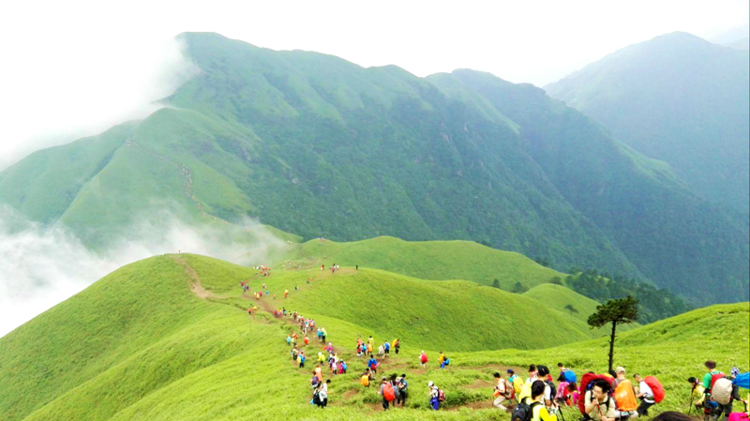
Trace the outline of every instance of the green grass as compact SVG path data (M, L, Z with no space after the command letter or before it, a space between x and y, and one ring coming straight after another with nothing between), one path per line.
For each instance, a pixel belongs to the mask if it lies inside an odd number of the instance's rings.
M565 363L579 372L605 370L607 344L605 338L540 349L555 341L552 327L576 331L583 321L540 305L538 300L463 281L426 281L373 269L344 269L338 274L313 270L276 270L270 278L256 277L255 270L206 257L185 254L154 257L124 267L0 339L0 420L223 420L296 418L346 420L367 417L385 419L508 419L488 407L491 392L487 386L493 371L506 367L520 368L530 363ZM615 363L641 373L657 375L667 387L667 399L657 409L686 409L687 389L684 378L701 373L700 362L712 357L725 372L733 365L748 368L748 303L705 308L625 332L618 337ZM272 307L284 305L315 317L349 363L350 374L333 379L330 407L323 412L309 406L308 382L313 360L304 371L291 363L284 339L291 326L264 313L251 317L244 311L254 300L243 299L236 282L250 278L252 285L265 281L275 294L290 286L290 299L267 299ZM359 391L356 375L365 365L350 353L357 333L374 335L378 342L400 336L404 343L402 354L383 364L386 372L407 372L412 390L409 408L386 415L376 411L379 400L373 390ZM425 384L432 379L448 392L447 406L459 411L430 412L426 409ZM444 345L453 363L446 371L435 368L436 352ZM193 270L210 296L205 301L191 292ZM415 355L424 347L433 356L429 369L419 369ZM531 350L500 349L510 345ZM537 290L554 290L546 285Z
M298 260L314 265L324 264L328 266L334 263L352 267L356 265L384 270L422 279L443 280L468 280L491 286L497 278L502 289L511 291L517 281L528 288L548 282L554 277L565 278L565 274L540 265L522 254L494 249L477 243L466 241L433 241L411 242L392 237L383 236L356 242L343 243L322 239L314 239L306 242L288 256L292 260Z

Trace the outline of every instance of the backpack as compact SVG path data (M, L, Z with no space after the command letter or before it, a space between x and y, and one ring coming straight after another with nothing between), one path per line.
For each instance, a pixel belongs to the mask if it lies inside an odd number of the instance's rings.
M714 384L717 380L721 378L725 378L725 377L724 373L718 372L716 373L711 375L710 385L708 389L708 392L711 392L712 388L713 388Z
M575 373L571 370L567 370L562 373L564 377L567 382L572 384L577 382L577 378Z
M395 392L391 384L387 383L386 383L383 388L383 398L389 402L393 401L395 398Z
M628 380L624 380L616 387L615 392L615 400L618 410L623 411L632 411L637 410L638 406L633 389L632 383Z
M732 382L728 379L726 377L717 379L715 383L713 384L711 394L714 400L720 404L725 405L729 404L731 400L732 390Z
M427 362L428 360L427 356L426 354L422 354L420 357L420 360L423 364Z
M445 358L444 362L444 366L448 366L450 362L451 361L447 358Z
M512 416L511 421L530 421L533 417L533 410L536 406L541 405L541 402L534 402L529 405L525 399L514 408Z
M661 384L658 379L652 376L646 376L644 379L645 383L652 389L654 396L654 402L659 403L663 401L665 394L664 388ZM730 394L731 392L731 382L730 384Z
M444 402L446 398L445 397L444 391L442 389L438 389L438 401L440 402Z
M312 402L317 405L321 402L319 390L317 388L314 392Z
M586 417L585 404L585 393L593 388L593 384L595 380L602 379L608 381L611 385L614 379L612 377L605 375L590 373L585 373L582 377L579 390L580 396L578 403L578 407L581 413Z

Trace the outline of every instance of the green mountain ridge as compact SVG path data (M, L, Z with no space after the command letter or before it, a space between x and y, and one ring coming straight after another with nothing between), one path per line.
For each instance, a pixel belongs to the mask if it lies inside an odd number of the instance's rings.
M121 268L0 339L0 418L7 420L190 420L277 419L281 416L339 420L366 417L389 419L387 414L374 412L380 401L374 391L360 391L358 377L363 365L349 350L358 334L376 336L377 343L404 334L402 353L383 363L385 371L409 372L413 402L397 414L402 419L485 419L499 415L481 402L489 403L490 389L478 389L475 384L489 379L498 366L520 367L531 362L552 364L560 360L579 372L605 367L607 338L589 340L578 328L583 322L524 296L466 282L420 280L378 270L344 267L338 272L274 268L271 277L261 277L252 269L204 256L183 254L152 257ZM748 366L748 302L706 308L624 332L618 338L617 361L627 367L659 376L668 391L666 400L657 410L683 406L684 378L698 370L708 354L725 366ZM284 339L292 326L267 312L282 306L298 309L327 329L330 339L349 363L350 373L333 378L330 407L322 413L309 405L308 375L312 368L298 369L290 360ZM420 389L430 379L447 389L447 406L460 411L428 412ZM263 298L258 315L248 316L246 309L257 302L239 291L239 279L249 279L253 290L263 281L277 298ZM415 356L424 348L434 357L439 350L447 350L453 362L449 369L420 369ZM532 350L487 348L491 341L495 347L524 346ZM308 349L310 368L318 345L311 345ZM405 327L404 320L419 314L420 320ZM544 284L534 289L556 289L560 286ZM711 320L715 329L705 332L706 320ZM280 298L284 288L291 290L289 299ZM486 324L488 329L477 329L471 324Z
M554 268L593 267L634 277L647 277L659 285L706 303L742 299L748 271L747 221L736 215L713 208L685 188L662 162L650 160L610 138L602 127L529 85L515 85L479 72L459 71L420 79L394 66L365 69L335 57L309 52L268 50L212 34L187 33L180 36L200 73L164 101L168 106L144 119L62 147L40 151L0 173L0 200L36 221L66 225L93 247L105 247L112 230L125 230L145 208L164 202L186 221L223 220L233 223L248 217L306 239L322 237L344 242L391 234L407 240L471 240L489 243L496 248L548 259ZM720 293L712 286L721 283L732 293Z

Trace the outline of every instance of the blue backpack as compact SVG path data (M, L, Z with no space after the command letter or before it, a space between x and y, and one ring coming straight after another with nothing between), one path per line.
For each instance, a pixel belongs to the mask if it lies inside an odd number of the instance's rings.
M564 376L566 382L571 383L577 383L577 379L576 375L573 371L569 370L567 370L563 372L563 376Z

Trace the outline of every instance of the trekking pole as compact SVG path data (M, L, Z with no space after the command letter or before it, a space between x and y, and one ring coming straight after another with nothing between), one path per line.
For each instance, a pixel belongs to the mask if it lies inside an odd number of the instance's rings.
M563 408L560 406L558 406L558 411L560 415L561 420L564 421L565 421L564 413L563 412Z

